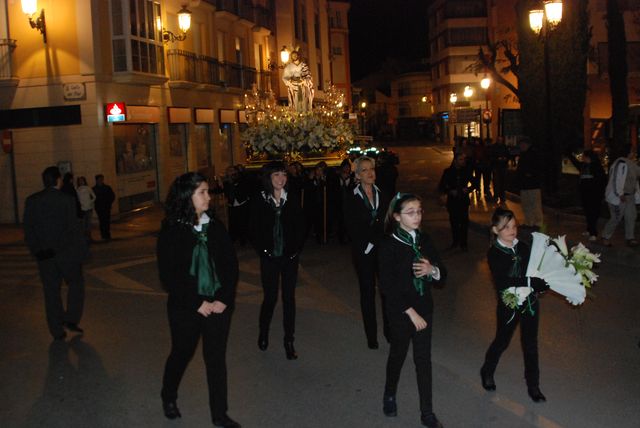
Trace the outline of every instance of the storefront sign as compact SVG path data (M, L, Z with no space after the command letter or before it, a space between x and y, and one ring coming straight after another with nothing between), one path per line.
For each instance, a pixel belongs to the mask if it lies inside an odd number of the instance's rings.
M199 124L214 123L214 110L212 109L196 108L195 111L195 123Z
M191 112L189 108L168 107L168 113L169 123L191 123Z
M245 110L238 110L238 122L241 123L248 123Z
M110 103L106 104L106 114L107 122L119 122L127 120L126 113L126 108L125 103L119 102L114 103Z
M236 111L234 110L224 109L220 109L219 112L220 120L220 124L232 124L236 122Z
M129 105L127 108L127 122L144 123L161 123L161 108L154 106L133 106Z

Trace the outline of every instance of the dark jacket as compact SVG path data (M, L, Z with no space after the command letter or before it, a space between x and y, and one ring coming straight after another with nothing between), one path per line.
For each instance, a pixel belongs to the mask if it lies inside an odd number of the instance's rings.
M182 225L169 225L163 224L157 242L157 255L159 275L163 287L169 294L169 302L182 309L196 311L205 300L210 301L218 300L230 308L234 307L236 289L239 273L238 262L234 247L224 226L216 219L212 217L207 234L208 239L207 243L209 254L215 264L216 273L221 283L221 287L212 298L198 294L197 279L189 274L191 264L193 249L196 244L196 236L191 227Z
M344 205L344 213L347 232L352 242L352 249L359 254L363 254L367 247L368 242L376 246L384 234L384 222L389 202L389 197L380 191L380 200L375 219L372 219L371 214L365 204L363 197L359 194L353 192L358 188L354 188L354 191L347 195Z
M93 191L96 197L94 205L96 211L111 211L111 206L115 199L115 195L112 189L109 185L103 184L101 185L97 185L93 187Z
M54 258L58 261L69 262L81 262L85 260L88 254L88 246L80 223L77 216L76 205L74 198L53 187L51 187L31 195L26 199L24 215L24 230L26 242L32 255L41 260Z
M520 274L516 276L511 276L514 260L514 256L506 253L493 245L488 249L487 257L489 266L492 276L495 289L498 296L498 301L501 302L501 298L500 293L504 290L511 287L527 287L527 278L525 275L530 256L530 246L524 242L519 241L516 245L517 254L520 258ZM548 287L542 279L531 277L531 285L535 292L545 291Z
M438 267L440 271L440 280L425 281L425 291L423 296L419 295L413 284L414 277L412 268L415 255L411 247L399 241L391 235L385 235L381 240L378 250L379 287L385 298L385 308L390 319L396 319L400 316L407 316L403 313L412 306L418 314L424 317L433 313L433 303L431 293L431 286L446 281L447 272L428 234L421 234L420 250L424 258L428 259L432 265Z
M528 190L541 188L541 173L542 167L537 150L531 146L525 151L521 153L518 161L517 172L517 176L520 190Z
M251 206L249 228L249 238L254 248L259 255L271 256L274 244L273 239L273 230L275 222L275 214L274 210L265 198L262 191L250 199ZM285 203L282 208L281 219L283 230L283 238L284 242L283 251L283 256L290 257L300 253L304 244L306 233L305 221L299 199L295 194L289 192Z
M473 189L477 187L471 169L467 167L458 168L453 165L444 170L439 185L439 192L443 194L447 195L447 206L470 205L469 194Z

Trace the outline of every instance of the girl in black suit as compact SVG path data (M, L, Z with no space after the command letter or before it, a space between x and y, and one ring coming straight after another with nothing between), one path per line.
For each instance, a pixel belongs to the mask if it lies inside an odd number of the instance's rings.
M300 203L295 194L286 191L287 177L285 166L282 162L270 162L263 167L262 174L263 190L251 200L250 239L260 258L261 279L264 292L264 298L260 309L258 346L263 351L267 349L270 324L277 301L280 278L282 282L282 293L284 336L284 345L287 359L298 359L294 346L295 318L295 291L299 261L299 255L304 243L305 231L304 217Z
M201 336L203 340L203 354L206 368L209 393L209 405L214 426L234 428L241 426L227 415L227 389L226 348L238 277L238 263L233 245L223 225L209 211L209 186L205 177L198 173L190 172L178 177L171 186L166 202L166 214L157 242L157 255L160 281L169 294L167 308L171 336L171 352L166 362L161 395L165 416L171 420L181 416L176 401L179 384L189 362L193 356Z
M442 426L433 412L432 396L431 341L432 334L433 302L431 294L431 285L445 281L446 270L440 259L436 250L428 235L420 232L420 226L422 218L422 207L420 199L415 195L398 193L391 202L385 221L387 232L379 244L378 255L380 278L380 287L385 299L385 309L389 321L390 349L386 369L386 380L383 401L383 411L386 416L397 416L396 393L402 367L408 351L409 344L413 342L413 358L415 364L420 401L421 423L428 427L438 427Z
M384 233L384 217L389 201L375 184L376 176L374 159L364 156L355 160L355 174L359 183L346 198L344 205L345 224L351 243L352 256L359 283L361 309L365 332L369 349L378 349L376 312L375 303L375 278L377 270L377 245ZM388 338L386 315L383 310L384 335Z
M530 254L530 247L525 243L517 239L518 226L514 213L509 210L499 208L493 213L491 226L492 244L487 255L489 265L497 295L497 325L496 336L486 353L485 360L481 370L482 387L490 391L497 389L493 377L501 355L508 346L518 323L520 323L521 339L525 365L525 377L528 388L528 393L534 402L547 401L539 388L539 376L537 340L539 317L539 304L536 294L547 290L548 286L542 279L525 276ZM512 309L506 306L500 297L504 290L511 287L527 287L532 286L533 291L523 304L523 309Z

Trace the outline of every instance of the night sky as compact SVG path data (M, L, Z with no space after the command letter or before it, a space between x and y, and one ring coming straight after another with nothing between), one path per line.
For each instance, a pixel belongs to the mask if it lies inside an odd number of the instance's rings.
M427 56L427 8L428 0L351 0L351 6L349 20L351 65L352 81L356 81L369 73L377 71L386 58L398 58L410 60L418 60Z

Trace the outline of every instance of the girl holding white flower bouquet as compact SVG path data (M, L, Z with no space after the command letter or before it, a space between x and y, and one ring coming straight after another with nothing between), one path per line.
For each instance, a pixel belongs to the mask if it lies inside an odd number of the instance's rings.
M507 348L519 322L521 330L521 341L524 355L525 373L529 396L536 402L547 401L539 388L538 345L537 341L539 317L539 303L536 294L543 292L549 288L545 281L539 278L525 276L530 254L530 246L517 239L518 227L514 212L499 207L492 215L491 226L492 243L487 255L489 266L497 293L497 326L496 335L485 355L485 360L481 370L482 387L490 391L497 389L493 376L502 354Z

